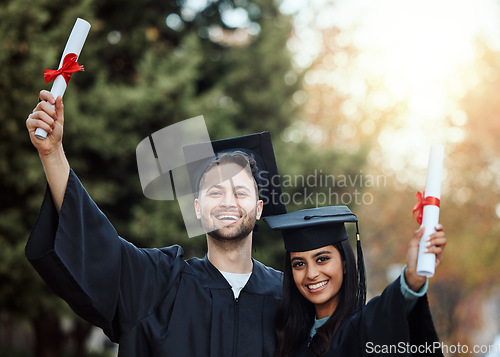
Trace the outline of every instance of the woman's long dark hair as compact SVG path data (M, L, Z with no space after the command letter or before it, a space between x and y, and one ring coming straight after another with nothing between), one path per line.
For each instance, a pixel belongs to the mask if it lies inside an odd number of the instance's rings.
M294 282L291 264L290 254L287 250L285 259L284 276L282 299L278 308L275 319L275 325L278 338L278 342L275 357L290 357L293 351L298 349L308 341L310 332L315 318L315 306L300 293ZM346 267L345 273L339 293L339 299L337 307L333 314L322 327L317 330L316 334L310 343L310 347L315 356L324 356L330 349L332 338L344 321L363 306L365 301L364 282L364 276L360 277L353 251L347 239L333 245L339 252Z

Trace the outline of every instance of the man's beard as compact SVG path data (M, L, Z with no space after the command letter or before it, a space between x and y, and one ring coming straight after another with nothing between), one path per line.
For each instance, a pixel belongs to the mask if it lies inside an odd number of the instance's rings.
M209 223L206 219L202 218L201 220L203 227L207 233L207 235L216 240L220 242L227 242L229 241L237 243L247 237L254 228L256 221L256 209L253 213L247 214L243 214L240 219L239 225L237 230L228 232L224 231L232 225L223 226L225 227L216 228L215 225Z

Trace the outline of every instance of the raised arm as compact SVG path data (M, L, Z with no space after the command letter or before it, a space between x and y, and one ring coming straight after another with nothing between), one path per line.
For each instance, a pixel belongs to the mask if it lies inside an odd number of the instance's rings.
M61 96L55 99L49 91L43 90L40 93L41 100L26 120L26 124L30 137L31 141L39 153L40 158L43 165L47 181L50 187L53 200L58 212L61 210L70 170L70 166L63 149L62 143L64 119L64 110ZM46 139L40 139L35 136L35 130L39 127L43 129L48 133Z
M419 243L424 233L424 228L422 225L414 234L409 244L407 256L407 268L405 272L405 279L410 289L416 292L425 284L426 278L417 274L416 271L419 247ZM443 228L440 224L435 227L436 232L430 235L429 246L427 252L436 254L436 269L443 259L443 253L447 242Z

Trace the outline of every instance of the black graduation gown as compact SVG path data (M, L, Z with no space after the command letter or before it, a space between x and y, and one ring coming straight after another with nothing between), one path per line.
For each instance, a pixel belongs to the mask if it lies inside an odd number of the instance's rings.
M332 339L331 347L326 357L347 356L351 357L360 356L443 356L437 334L434 327L426 295L418 298L417 303L408 315L404 310L403 297L401 291L399 276L394 282L387 286L381 295L370 300L363 309L344 322ZM312 351L305 344L296 356L313 356Z
M237 356L273 356L275 347L274 317L281 295L282 274L254 260L253 273L236 301L229 284L216 268L208 261L207 257L184 260L182 247L176 245L160 249L140 249L118 236L112 225L88 195L75 174L71 171L61 211L57 214L49 190L47 190L39 215L30 235L25 252L28 259L40 275L56 294L63 298L78 315L102 329L112 341L119 343L119 356L139 356L143 357L166 356L209 356L214 357Z

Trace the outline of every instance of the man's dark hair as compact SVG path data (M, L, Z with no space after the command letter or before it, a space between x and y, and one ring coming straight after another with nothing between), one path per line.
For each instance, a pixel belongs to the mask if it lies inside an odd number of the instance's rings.
M259 198L259 189L256 181L254 176L258 172L256 161L253 156L246 153L242 151L236 150L236 151L224 153L214 159L206 168L201 175L199 179L197 187L198 191L198 198L205 179L206 173L214 167L218 165L229 164L235 164L239 166L247 172L253 179L255 191L256 191L257 199Z

